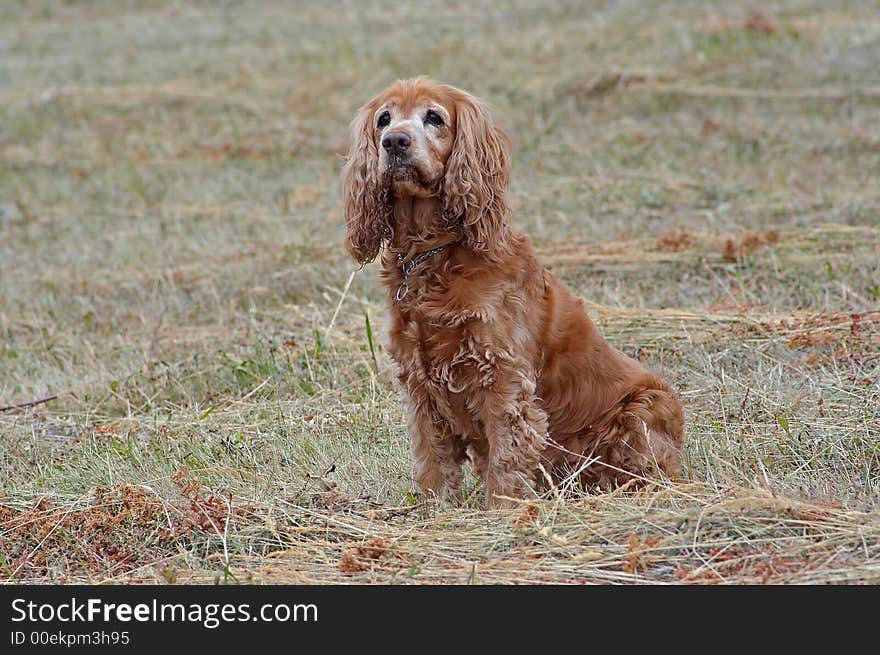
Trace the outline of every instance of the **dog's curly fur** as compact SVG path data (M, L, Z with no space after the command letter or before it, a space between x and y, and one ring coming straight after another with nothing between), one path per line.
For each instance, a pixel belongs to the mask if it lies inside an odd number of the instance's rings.
M510 143L481 102L464 91L423 78L398 81L362 108L352 124L353 143L342 176L349 253L362 265L374 259L384 246L381 278L388 291L391 353L406 400L416 482L445 499L458 499L464 462L469 459L484 483L488 507L505 506L547 484L542 466L554 484L575 474L585 487L609 488L627 481L679 476L684 421L682 408L671 387L605 342L575 296L538 262L525 235L511 228L505 196L509 182ZM443 249L418 264L406 280L400 264L441 245ZM389 135L408 144L395 149ZM403 283L408 290L401 300L396 299Z

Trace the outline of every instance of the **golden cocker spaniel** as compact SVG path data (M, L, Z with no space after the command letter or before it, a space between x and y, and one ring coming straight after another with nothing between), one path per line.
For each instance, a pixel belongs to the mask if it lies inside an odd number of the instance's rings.
M362 107L352 124L352 145L342 175L348 250L360 265L372 261L383 247L381 279L387 289L390 318L389 348L407 403L416 482L449 501L459 498L463 464L468 458L483 481L488 507L506 506L550 484L578 480L587 488L679 475L684 422L682 406L669 386L603 340L578 299L539 263L525 235L511 227L506 198L510 167L510 142L478 99L459 89L424 78L398 81Z

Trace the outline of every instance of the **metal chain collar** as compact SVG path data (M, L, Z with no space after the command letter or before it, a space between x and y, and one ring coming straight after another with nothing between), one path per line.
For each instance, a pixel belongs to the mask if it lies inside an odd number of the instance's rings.
M403 276L403 280L396 293L396 300L401 301L405 298L409 291L408 282L408 278L419 265L429 258L445 249L450 244L445 244L440 246L419 254L412 259L408 264L405 261L405 255L398 252L398 261L401 267Z

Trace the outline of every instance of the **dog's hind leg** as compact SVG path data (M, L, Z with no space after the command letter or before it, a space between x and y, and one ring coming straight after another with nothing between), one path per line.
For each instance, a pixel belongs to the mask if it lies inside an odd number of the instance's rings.
M671 390L661 382L651 378L651 386L640 385L631 391L619 402L591 429L591 433L585 444L597 460L580 476L584 485L608 488L634 479L639 484L661 478L678 479L681 474L681 456L684 420L682 406Z

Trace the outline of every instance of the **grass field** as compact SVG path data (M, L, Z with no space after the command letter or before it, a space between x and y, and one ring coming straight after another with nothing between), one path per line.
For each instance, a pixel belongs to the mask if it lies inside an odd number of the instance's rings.
M17 582L432 583L880 583L880 6L875 2L559 2L438 2L378 5L356 2L46 2L4 2L0 11L0 406L0 580ZM529 232L544 263L578 293L610 342L670 378L687 407L686 483L603 494L559 490L505 514L484 512L477 480L465 507L440 506L413 487L404 417L383 344L386 321L375 266L356 273L344 253L338 177L355 109L396 78L425 73L485 97L516 144L511 194L515 224Z

